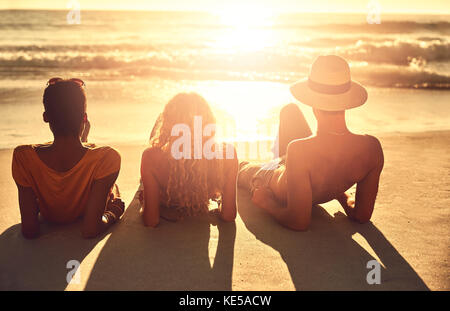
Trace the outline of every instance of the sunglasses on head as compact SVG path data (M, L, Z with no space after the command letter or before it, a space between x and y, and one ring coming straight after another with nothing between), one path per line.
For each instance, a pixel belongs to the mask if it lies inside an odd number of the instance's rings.
M66 80L59 77L54 77L56 78L51 78L47 83L47 85L53 85L59 82L64 81L70 81L75 83L82 87L83 86L85 86L85 84L83 80L77 78L73 78Z

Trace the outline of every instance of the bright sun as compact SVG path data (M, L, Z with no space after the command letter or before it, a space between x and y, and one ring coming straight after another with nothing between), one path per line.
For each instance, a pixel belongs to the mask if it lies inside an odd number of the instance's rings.
M239 6L227 9L221 12L220 16L222 24L234 27L242 28L243 27L269 26L272 24L272 19L273 15L271 11L267 10L259 9L259 10L251 7Z
M271 44L271 32L270 30L273 23L273 16L270 11L262 10L255 11L255 9L239 6L220 13L220 17L221 23L225 28L222 34L217 39L215 46L222 49L237 51L256 51L265 48Z

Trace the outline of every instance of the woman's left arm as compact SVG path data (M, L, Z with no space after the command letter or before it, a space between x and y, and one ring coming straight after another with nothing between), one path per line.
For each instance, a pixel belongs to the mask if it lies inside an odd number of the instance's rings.
M238 171L238 159L237 154L235 148L231 145L227 145L226 148L232 148L233 152L233 158L229 159L225 159L224 168L224 185L222 203L220 207L220 218L225 221L234 221L237 213L236 208L236 183Z
M153 166L155 162L154 155L154 149L151 148L144 151L142 156L141 165L141 176L144 187L143 194L144 203L143 214L143 221L145 226L155 227L159 224L160 218L159 204L160 202L160 188L158 183L154 175Z

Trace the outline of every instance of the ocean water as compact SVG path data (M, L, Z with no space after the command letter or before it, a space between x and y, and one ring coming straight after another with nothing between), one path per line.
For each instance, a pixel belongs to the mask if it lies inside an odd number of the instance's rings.
M275 137L278 113L281 106L295 101L289 93L289 84L308 75L309 66L317 56L323 54L337 54L349 60L353 78L368 87L369 97L366 105L348 112L349 127L354 131L371 133L417 131L450 129L450 16L428 15L381 15L381 24L368 24L364 14L298 14L242 16L238 14L218 14L183 12L81 11L81 24L67 24L67 11L6 11L0 11L0 113L4 120L0 124L0 148L9 148L19 144L49 141L52 135L42 120L42 94L47 80L52 77L77 77L85 80L88 97L88 114L92 124L91 139L100 143L145 142L156 118L166 102L178 92L197 91L209 101L217 117L218 126L224 139L232 140L257 139ZM315 125L310 109L300 106L314 129Z

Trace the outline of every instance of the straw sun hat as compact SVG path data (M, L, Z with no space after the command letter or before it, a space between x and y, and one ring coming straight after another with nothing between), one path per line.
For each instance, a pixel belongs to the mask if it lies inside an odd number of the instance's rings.
M331 111L339 111L357 107L362 105L366 102L368 95L366 89L360 84L351 80L350 68L346 60L336 55L329 55L325 56L319 56L312 64L309 77L294 83L290 88L292 95L298 100L304 104L320 110Z

